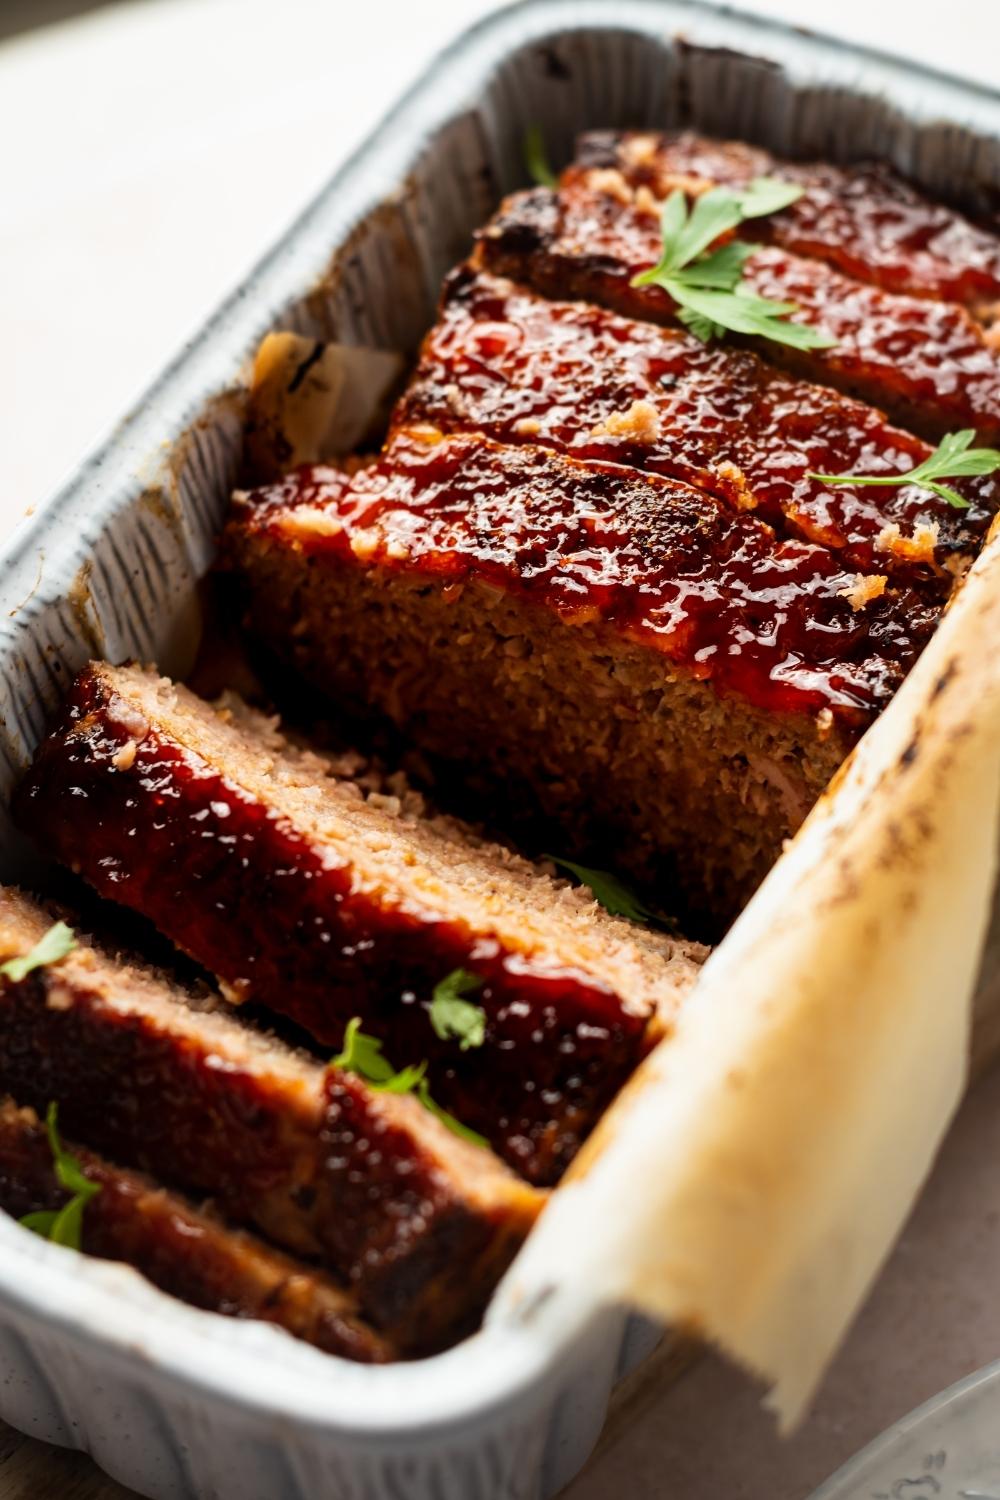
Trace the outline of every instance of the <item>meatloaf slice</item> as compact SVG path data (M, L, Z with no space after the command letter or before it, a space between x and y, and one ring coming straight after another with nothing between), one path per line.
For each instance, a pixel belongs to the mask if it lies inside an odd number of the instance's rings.
M828 550L775 538L769 527L691 488L615 465L578 462L546 451L415 429L398 433L379 461L346 484L333 470L302 470L280 485L237 498L224 545L249 586L253 627L315 684L355 706L375 705L434 757L457 763L466 782L478 771L494 807L557 823L565 848L604 847L616 865L718 916L731 914L767 869L861 729L889 697L936 619L936 605L850 571Z
M244 1025L227 1010L206 1009L164 978L105 955L83 942L70 956L18 979L0 976L0 1089L41 1112L55 1099L66 1134L190 1193L211 1195L234 1220L248 1222L289 1251L318 1261L345 1279L368 1317L408 1353L437 1346L474 1323L541 1206L542 1196L509 1173L489 1152L463 1142L411 1098L371 1090L354 1075L321 1064ZM0 890L0 962L29 953L52 919L19 892Z
M767 244L744 263L744 280L755 294L798 306L792 320L816 327L835 340L833 347L800 350L769 340L751 340L758 354L809 380L828 384L888 411L897 421L933 440L954 429L974 428L985 443L1000 443L1000 360L979 323L963 308L950 303L894 294L857 282L825 264ZM622 186L611 192L599 170L572 176L557 192L537 188L510 196L479 236L479 261L489 269L526 283L548 297L587 299L631 317L669 324L676 320L676 309L667 293L658 286L632 287L632 278L658 261L662 244L658 203L647 193ZM746 342L732 333L726 343Z
M120 1168L74 1143L71 1148L86 1177L101 1189L88 1203L83 1214L81 1249L94 1256L130 1264L161 1290L197 1307L229 1316L270 1322L327 1353L366 1363L380 1363L393 1358L392 1345L359 1317L356 1300L325 1273L294 1260L137 1173ZM61 1207L68 1200L56 1177L47 1133L34 1111L18 1107L9 1099L0 1101L0 1209L16 1217Z
M63 719L40 751L16 801L22 824L105 894L138 910L225 983L232 999L252 998L290 1017L324 1043L339 1048L352 1015L386 1042L386 1055L397 1068L429 1062L432 1098L478 1132L534 1182L553 1181L650 1042L652 1020L662 1029L696 977L700 949L608 916L549 874L478 838L465 826L428 817L398 781L366 794L355 774L286 744L270 720L234 705L219 713L187 691L143 670L94 665L74 683ZM457 969L476 976L472 1001L485 1011L481 1046L436 1036L428 1011L434 988Z
M825 486L809 472L899 474L923 462L932 450L920 440L888 423L880 411L821 386L790 378L748 351L701 340L687 332L620 317L587 303L548 300L513 282L463 267L447 280L439 321L427 335L413 379L396 408L395 426L429 423L445 431L479 431L502 443L542 443L576 456L623 463L703 488L738 509L752 509L778 531L844 551L846 563L868 572L920 577L942 596L975 553L1000 496L995 476L956 482L970 503L964 511L916 485L891 488Z
M794 183L804 191L798 200L780 212L745 226L750 239L765 239L797 254L826 261L858 281L871 283L889 291L964 304L971 310L1000 301L1000 238L944 205L929 199L882 163L863 162L844 167L825 162L790 162L743 142L711 139L693 132L631 132L595 131L581 137L576 160L580 170L602 170L607 185L618 190L617 173L631 189L642 187L661 201L678 186L686 192L701 192L714 185L743 186L762 175Z

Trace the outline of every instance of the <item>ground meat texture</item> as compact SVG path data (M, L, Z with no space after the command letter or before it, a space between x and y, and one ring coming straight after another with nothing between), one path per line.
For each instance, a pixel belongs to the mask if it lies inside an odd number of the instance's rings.
M980 324L960 305L892 293L853 280L829 265L767 244L744 264L744 280L757 295L797 305L793 320L816 327L837 341L830 348L797 350L775 342L727 334L726 344L748 343L765 359L809 380L830 385L888 411L896 420L932 441L954 429L974 428L984 443L1000 443L1000 362ZM492 271L516 279L553 298L585 299L632 317L670 325L677 312L667 293L658 286L632 287L632 278L659 260L661 241L658 213L608 191L584 174L558 190L536 189L510 196L478 238L478 261Z
M195 1196L210 1195L233 1220L252 1226L284 1248L328 1268L350 1288L364 1312L403 1352L425 1352L472 1328L541 1206L541 1195L512 1176L490 1153L459 1140L412 1099L372 1091L353 1075L329 1068L240 1023L218 1000L216 1010L194 1003L176 984L116 960L85 943L60 963L35 969L19 982L0 976L0 1089L42 1114L55 1099L65 1134ZM0 892L0 962L29 951L50 923L49 915L14 891Z
M354 1297L321 1271L286 1256L140 1174L120 1168L75 1143L65 1143L80 1164L86 1177L101 1188L83 1210L81 1248L85 1253L131 1265L160 1289L196 1307L232 1317L270 1322L327 1353L366 1363L382 1363L395 1357L393 1346L361 1318ZM56 1179L46 1130L33 1110L18 1107L9 1099L0 1102L0 1208L15 1217L63 1207L69 1196Z
M574 172L617 172L632 190L643 187L660 201L678 186L690 194L716 185L741 186L762 175L794 183L802 189L802 197L781 212L748 222L743 231L748 238L767 241L800 255L825 261L851 277L896 293L960 303L972 309L1000 300L1000 238L945 205L931 201L885 165L871 162L840 166L823 162L789 162L747 143L712 139L689 132L669 133L597 131L581 137Z
M505 812L525 806L558 824L565 842L603 845L639 879L666 880L691 903L730 914L760 878L859 732L889 697L935 622L937 608L887 588L867 605L847 597L859 579L826 549L776 539L768 526L693 489L615 466L579 463L533 447L498 447L482 438L400 432L376 466L356 477L347 493L313 469L241 500L232 513L224 545L248 583L254 627L316 685L359 709L375 704L425 750L461 765L465 780L480 778Z
M842 551L846 563L867 573L898 576L943 599L978 547L1000 495L995 476L954 481L970 508L958 509L920 487L825 486L809 472L899 474L924 461L930 446L889 423L880 411L827 388L792 378L745 350L700 340L687 332L626 319L584 302L548 301L518 284L464 267L448 279L438 321L427 336L413 377L394 414L396 427L428 422L447 432L478 431L502 443L543 443L578 457L613 461L696 485L739 509L750 509L778 531Z
M410 814L399 798L365 794L355 780L326 773L318 757L297 754L261 716L229 708L222 713L152 673L94 666L76 680L62 721L42 747L17 798L17 815L43 844L107 895L141 912L199 962L220 976L231 998L254 1000L290 1017L335 1052L353 1015L386 1043L386 1055L396 1068L428 1061L432 1098L493 1144L530 1181L547 1184L557 1178L600 1113L662 1029L696 977L700 950L609 917L546 873L456 824ZM478 977L474 1000L486 1013L483 1044L465 1049L436 1035L427 1012L434 987L458 968Z

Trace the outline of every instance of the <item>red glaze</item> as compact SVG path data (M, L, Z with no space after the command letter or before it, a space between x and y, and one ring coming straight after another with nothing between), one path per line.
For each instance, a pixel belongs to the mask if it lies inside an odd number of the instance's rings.
M82 1222L82 1249L89 1254L130 1264L161 1290L195 1306L227 1316L268 1321L328 1353L366 1363L381 1363L393 1357L393 1346L360 1319L350 1296L320 1271L290 1259L190 1205L134 1173L124 1171L73 1144L72 1149L89 1179L101 1188L86 1206ZM45 1129L8 1103L0 1109L0 1208L16 1217L65 1205L69 1194L57 1184Z
M400 1111L397 1100L371 1092L359 1079L317 1066L306 1081L287 1079L256 1061L237 1062L238 1055L139 1007L131 1014L103 1002L101 980L57 979L52 971L40 968L18 983L0 980L0 1083L41 1114L55 1098L65 1132L197 1197L208 1195L236 1220L251 1224L293 1253L318 1259L354 1288L368 1315L408 1350L436 1347L450 1332L474 1322L541 1205L537 1194L513 1178L488 1207L469 1193L468 1165L452 1173Z
M327 470L307 468L251 499L250 526L299 543L311 556L332 566L377 564L389 570L420 570L444 586L475 576L571 620L600 619L662 654L670 663L768 711L810 713L829 707L848 724L862 725L891 695L936 622L937 607L911 593L890 590L856 610L843 594L859 577L829 551L794 540L781 541L751 513L735 513L698 490L618 466L571 460L534 447L501 447L471 436L440 437L416 430L397 434L377 464L355 476L349 489L327 484ZM301 517L312 510L336 521L341 528L334 536L301 531Z
M893 292L960 303L971 308L1000 299L1000 239L942 204L931 201L883 165L869 162L843 167L821 162L792 163L744 143L714 140L687 132L676 134L592 132L581 139L578 158L579 170L617 168L633 187L645 185L660 199L678 186L690 188L693 179L705 185L744 185L755 177L768 176L795 183L804 190L801 198L780 213L747 222L744 232L749 239L766 240L801 255L822 259L854 278Z
M1000 364L979 326L961 306L890 293L858 283L822 262L798 257L776 247L766 247L749 259L744 268L745 281L760 295L797 304L794 320L818 328L838 341L832 348L798 351L770 340L749 340L763 358L877 404L929 436L971 426L985 443L1000 443ZM479 238L481 260L491 269L524 282L548 296L584 298L633 317L667 323L675 321L675 306L661 287L632 287L631 278L657 261L661 245L658 218L576 181L554 193L542 188L511 196ZM748 342L733 334L725 344Z
M387 1039L386 1053L396 1067L429 1058L431 1091L438 1102L483 1135L529 1180L547 1184L558 1177L599 1115L636 1064L646 1044L647 1015L630 1012L598 979L504 947L492 931L478 932L404 897L359 891L344 850L321 845L177 741L145 724L128 770L118 770L114 759L137 739L136 709L110 690L97 667L80 674L71 691L63 721L41 748L16 798L16 814L49 851L84 875L99 892L143 913L185 951L244 995L292 1018L333 1050L340 1048L347 1020L361 1014L366 1029ZM456 968L471 970L486 981L475 997L489 1015L486 1043L466 1053L434 1037L425 1008L435 984Z
M948 557L974 554L999 497L996 477L955 482L974 505L964 512L920 488L828 487L808 477L809 471L899 474L923 461L931 449L918 439L888 424L879 410L777 372L749 352L702 341L685 332L622 318L585 303L548 301L503 279L460 269L448 284L439 320L425 340L419 365L395 415L397 426L426 421L448 432L478 430L500 443L544 443L579 457L614 461L696 485L740 508L750 507L781 532L845 551L845 564L904 576L929 575L928 562L914 566L913 530L931 525L938 537L928 561L939 570L931 589L944 595L954 578L942 565ZM637 400L653 410L653 431L639 434L602 429L620 419ZM883 534L891 524L907 539L895 550Z

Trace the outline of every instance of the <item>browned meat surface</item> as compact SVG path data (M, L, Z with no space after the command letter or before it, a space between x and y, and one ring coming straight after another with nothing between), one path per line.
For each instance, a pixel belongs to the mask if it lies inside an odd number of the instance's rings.
M227 1012L200 1008L172 983L83 945L57 964L35 969L19 982L0 976L0 1088L41 1113L56 1099L66 1134L192 1194L212 1196L232 1219L249 1223L291 1252L314 1259L343 1277L372 1321L409 1352L435 1347L472 1326L541 1206L541 1195L512 1176L488 1151L464 1143L411 1098L371 1090L354 1075L324 1066L243 1025ZM0 891L0 963L29 951L50 923L46 913L14 891Z
M335 1050L353 1014L385 1041L395 1067L429 1060L432 1097L477 1131L534 1182L553 1181L647 1046L654 1009L662 1026L697 974L698 952L662 934L647 932L606 916L550 876L456 824L422 816L400 783L365 797L355 778L325 773L325 763L283 743L272 723L243 709L218 713L184 690L141 670L93 666L74 685L63 720L41 749L17 799L18 815L44 846L84 875L100 892L142 912L199 962L222 977L234 999L252 998L286 1014ZM480 978L474 999L487 1013L483 1045L467 1049L435 1035L427 1009L434 987L459 968Z
M845 552L845 562L866 572L916 578L942 597L974 554L998 502L995 476L954 482L971 504L963 511L919 487L825 486L809 472L899 474L925 461L929 445L888 423L881 412L826 388L791 378L744 350L716 341L705 343L686 331L626 319L587 303L548 300L510 281L464 268L449 278L439 320L427 335L413 379L396 409L395 426L429 423L447 432L480 432L499 442L545 444L577 457L613 461L698 486L740 510L750 509L779 531Z
M801 351L767 340L750 340L763 357L813 381L828 384L889 411L900 423L935 440L947 431L974 427L985 444L1000 442L1000 362L983 329L964 308L948 303L892 293L855 281L829 265L794 254L778 246L765 246L745 263L744 280L755 294L798 305L794 320L817 328L835 340L833 347ZM669 324L675 320L675 308L668 294L658 286L632 287L632 278L658 261L662 241L656 201L605 189L593 171L574 177L556 193L543 188L512 195L479 237L479 259L489 269L528 284L548 297L586 299L631 317ZM747 228L755 231L763 221L755 218Z
M716 933L740 910L856 741L899 687L975 554L1000 502L996 475L953 479L957 493L891 481L920 466L944 433L1000 443L1000 240L878 167L790 163L748 146L692 134L591 132L557 187L514 194L480 233L472 260L453 274L380 456L306 467L234 499L222 546L262 654L316 709L403 743L422 782L538 850L623 873L659 908ZM352 753L316 755L231 695L213 706L147 669L92 664L79 675L14 800L18 823L101 894L142 915L219 980L226 1004L82 945L67 957L0 983L0 1206L20 1215L61 1201L39 1115L52 1099L101 1192L85 1209L84 1249L129 1261L159 1285L198 1305L274 1321L322 1347L368 1361L431 1352L472 1330L553 1185L648 1048L667 1032L695 984L705 949L598 908L589 892L427 805L406 779ZM660 259L664 200L766 176L802 187L790 207L730 230L745 239L702 268L703 289L632 284ZM325 1066L236 1016L243 1000L288 1018L333 1054L362 1024L365 1062ZM741 274L743 286L825 336L825 347L801 349L759 336L761 312L724 294ZM0 961L26 953L49 924L46 913L15 893L0 891ZM442 1031L439 987L457 980L474 1032ZM276 378L277 403L324 352L318 345ZM816 475L868 475L839 486Z
M343 702L380 709L431 754L459 762L466 779L480 773L505 810L524 803L560 823L565 838L614 848L616 862L644 878L672 874L675 887L727 912L750 891L842 757L845 747L893 690L935 621L936 607L848 569L828 550L776 538L768 526L685 486L610 465L584 464L532 447L501 447L480 439L415 430L397 435L379 462L345 485L326 470L302 470L282 484L246 497L233 510L225 543L250 585L254 627L314 683Z
M596 131L582 136L578 153L578 170L619 173L630 188L643 187L661 201L677 187L691 194L716 185L741 186L762 175L791 182L804 189L801 197L782 212L747 225L748 237L767 240L799 255L825 260L853 278L893 292L960 303L972 308L1000 300L1000 238L944 205L928 199L885 165L866 161L845 167L823 162L791 162L744 142L711 139L692 132L665 133Z
M324 1273L286 1256L137 1173L121 1169L87 1149L68 1143L88 1179L101 1189L88 1203L83 1214L81 1247L86 1253L131 1265L161 1290L197 1307L228 1316L270 1322L327 1353L366 1363L381 1363L393 1357L393 1346L361 1319L354 1299ZM62 1207L69 1197L56 1178L46 1131L33 1111L0 1099L0 1209L16 1217Z

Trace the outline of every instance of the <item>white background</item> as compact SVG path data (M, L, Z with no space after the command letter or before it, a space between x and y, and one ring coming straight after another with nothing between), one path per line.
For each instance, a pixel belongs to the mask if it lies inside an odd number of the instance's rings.
M434 51L493 4L480 0L140 0L0 46L0 534L59 481L360 139ZM651 1386L611 1429L602 1451L571 1490L572 1500L605 1500L616 1493L647 1500L798 1500L829 1471L888 1422L966 1371L1000 1354L1000 1172L1000 1088L988 1078L967 1105L920 1207L830 1376L807 1426L789 1445L778 1442L750 1383L711 1358L670 1391ZM785 17L1000 84L1000 0L839 1L836 6L781 0L745 0L744 8ZM32 1473L10 1490L6 1444L0 1432L0 1495L93 1494L79 1462L20 1452Z

